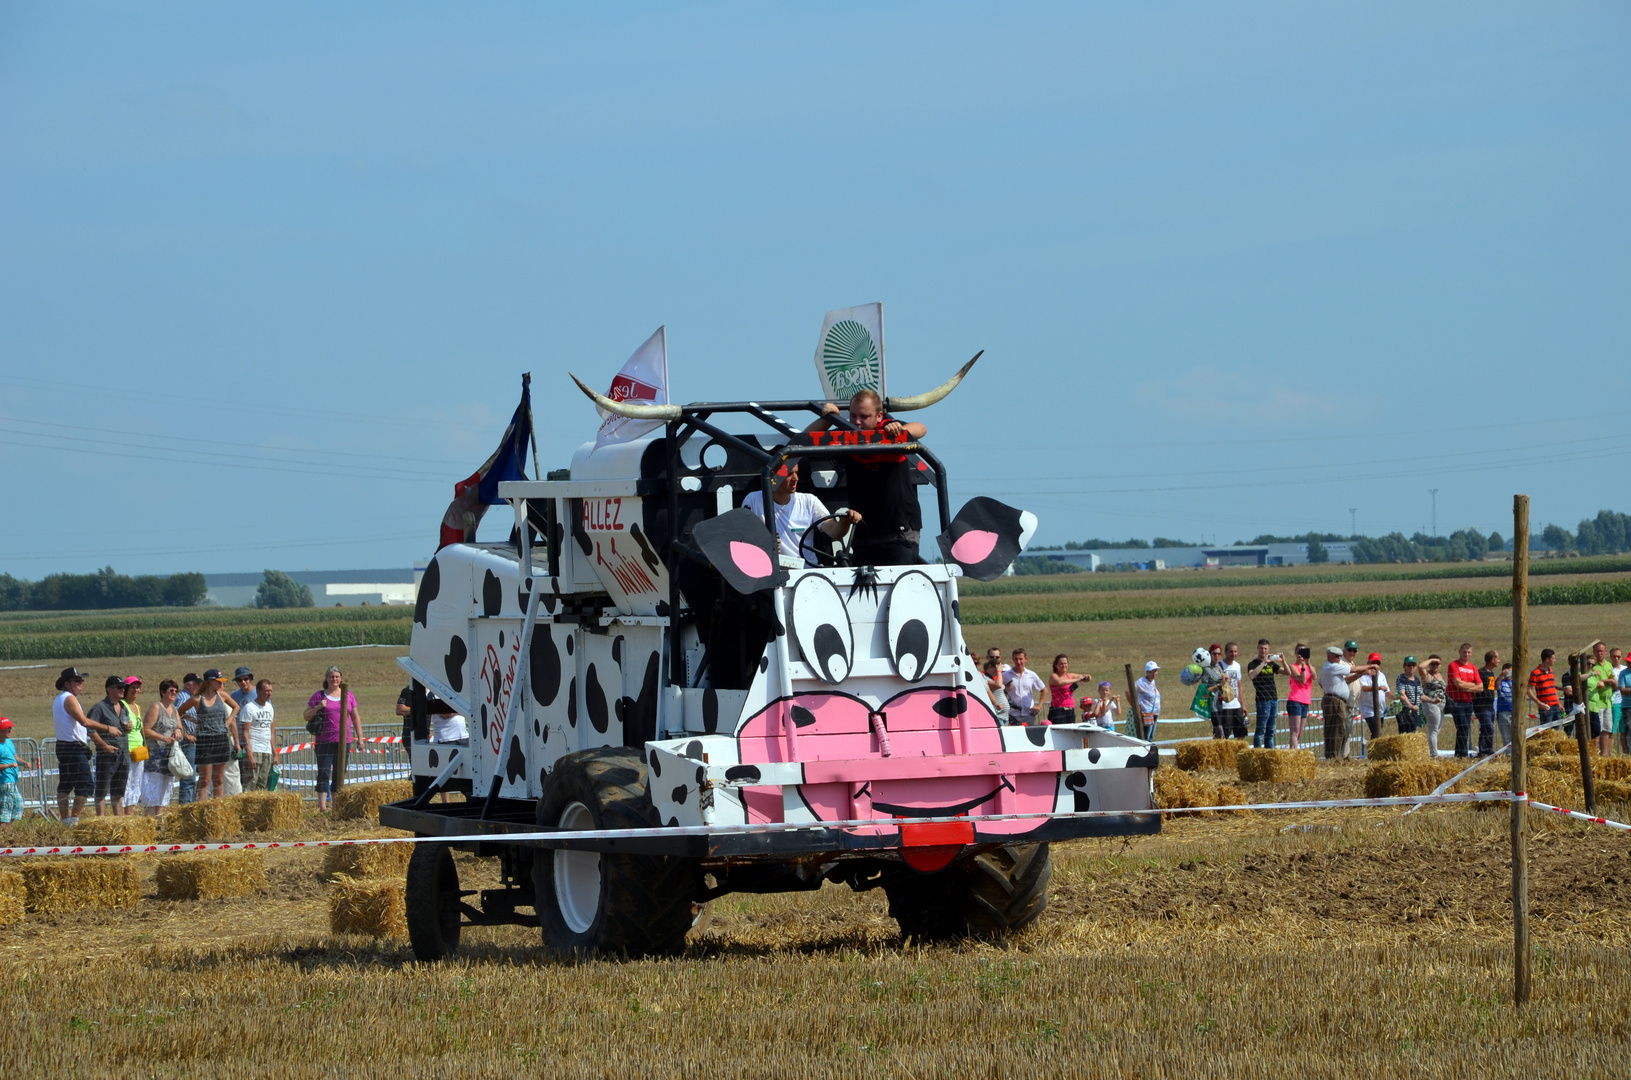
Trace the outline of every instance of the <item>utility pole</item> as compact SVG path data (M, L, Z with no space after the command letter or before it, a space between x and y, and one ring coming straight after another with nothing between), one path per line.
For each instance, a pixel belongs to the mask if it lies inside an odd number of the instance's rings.
M1436 496L1439 489L1428 489L1432 498L1432 535L1435 539L1438 535L1436 520Z
M1356 508L1350 508L1350 536L1357 535L1356 530Z

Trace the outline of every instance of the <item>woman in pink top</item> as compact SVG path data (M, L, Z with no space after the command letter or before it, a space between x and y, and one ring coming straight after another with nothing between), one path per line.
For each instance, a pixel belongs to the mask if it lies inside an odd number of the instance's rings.
M1299 749L1300 735L1311 707L1311 691L1317 674L1310 664L1311 648L1300 641L1295 647L1293 661L1288 665L1289 687L1286 704L1286 711L1290 729L1290 749Z
M1060 653L1055 659L1048 681L1050 692L1050 704L1047 723L1070 723L1075 721L1075 710L1076 704L1074 689L1077 684L1088 681L1091 677L1068 672L1068 656Z

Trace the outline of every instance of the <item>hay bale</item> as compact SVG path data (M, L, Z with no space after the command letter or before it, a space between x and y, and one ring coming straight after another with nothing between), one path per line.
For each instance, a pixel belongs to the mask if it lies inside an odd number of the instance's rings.
M161 859L154 874L159 898L169 900L210 900L249 895L262 891L267 887L263 852L258 851L227 851L178 854Z
M1603 781L1617 782L1631 780L1631 757L1625 756L1616 756L1605 758L1601 758L1593 762L1593 778ZM1578 757L1576 757L1576 765L1578 765Z
M1622 804L1631 802L1631 782L1623 780L1605 780L1595 784L1595 792L1599 807L1606 803Z
M134 860L119 857L79 856L27 864L21 869L26 891L25 910L35 914L58 914L93 909L98 910L135 907L142 896L139 874Z
M1205 769L1234 769L1242 744L1239 740L1197 739L1178 743L1176 747L1176 762L1179 769L1190 771Z
M1366 746L1367 759L1381 761L1425 761L1430 759L1427 743L1424 734L1399 734L1388 736L1384 736L1370 741Z
M1223 784L1217 786L1214 805L1225 806L1245 806L1249 804L1244 792L1231 785ZM1235 812L1236 813L1250 813L1249 809Z
M1559 729L1554 728L1539 733L1525 740L1527 751L1532 756L1540 754L1559 754L1569 750L1577 749L1576 740L1571 736L1566 735Z
M1216 784L1191 776L1188 771L1162 766L1156 770L1153 777L1154 797L1156 806L1164 809L1197 807L1215 805Z
M1237 771L1240 780L1246 782L1283 782L1314 779L1316 772L1316 758L1311 750L1281 750L1244 747L1237 754Z
M1451 778L1468 764L1463 760L1458 765L1455 760L1438 759L1423 761L1384 761L1371 766L1367 772L1364 783L1364 795L1369 798L1404 797L1430 794L1438 785Z
M175 807L163 820L163 831L167 840L178 842L197 842L228 839L243 830L241 797L213 799Z
M371 935L377 937L406 937L404 892L405 884L402 879L376 879L357 881L343 879L335 884L330 900L330 925L333 932Z
M232 797L239 805L243 831L250 832L293 831L302 825L303 805L301 797L292 791L276 791L272 792L252 792Z
M406 867L415 845L406 843L350 845L331 847L325 850L322 873L325 878L367 879L392 877L401 878L405 876Z
M70 831L74 845L85 847L102 847L145 846L155 844L157 837L157 818L145 816L107 816L84 819Z
M384 803L400 801L413 796L413 784L411 780L390 780L345 785L334 796L331 803L332 816L334 820L367 819L377 821L379 807Z
M26 908L27 890L23 875L15 871L0 871L0 926L13 925L23 920Z

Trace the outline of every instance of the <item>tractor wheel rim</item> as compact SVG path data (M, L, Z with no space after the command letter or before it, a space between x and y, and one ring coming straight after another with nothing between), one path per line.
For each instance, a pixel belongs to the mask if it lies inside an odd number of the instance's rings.
M599 910L601 894L600 852L560 849L553 852L553 876L557 905L568 928L576 934L586 933L593 925ZM561 812L557 827L570 830L591 830L596 827L591 810L582 803L572 802Z

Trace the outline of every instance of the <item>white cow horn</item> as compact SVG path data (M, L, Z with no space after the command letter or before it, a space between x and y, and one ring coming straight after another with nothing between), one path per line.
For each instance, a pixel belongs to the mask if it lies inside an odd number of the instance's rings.
M628 418L668 421L680 419L682 411L679 405L641 405L615 401L594 391L574 374L568 373L580 389L600 407L610 413Z
M982 349L952 377L940 386L924 394L904 397L891 397L887 399L885 411L891 413L917 410L929 407L946 397L963 379L983 354Z

